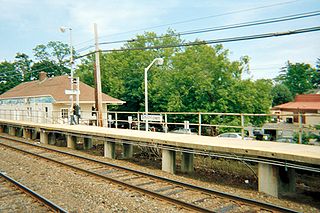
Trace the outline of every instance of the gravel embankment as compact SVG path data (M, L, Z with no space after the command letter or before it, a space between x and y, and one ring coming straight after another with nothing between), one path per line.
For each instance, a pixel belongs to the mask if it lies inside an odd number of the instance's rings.
M0 147L0 168L12 177L70 212L187 212L178 209L174 206L146 196L117 185L71 170L57 164L16 152Z
M65 168L57 164L34 158L6 149L0 147L0 168L29 187L33 189L69 211L86 212L178 212L182 212L182 210L170 205L148 197L120 186L112 184L106 181L102 181L84 174L79 173ZM271 203L293 209L302 212L317 212L320 210L311 206L286 200L274 198L252 190L247 190L226 186L204 182L162 172L161 170L151 169L144 167L125 161L105 159L105 158L94 156L81 152L83 155L93 158L122 165L123 166L161 176L186 182L204 187L210 188L232 194ZM79 154L80 152L60 147L54 147L61 150L67 150Z

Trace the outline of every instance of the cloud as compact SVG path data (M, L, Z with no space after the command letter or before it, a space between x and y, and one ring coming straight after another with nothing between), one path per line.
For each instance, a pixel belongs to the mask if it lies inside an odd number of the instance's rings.
M252 69L251 73L254 79L263 78L272 78L276 77L279 73L281 67L285 66L286 62L289 61L293 63L307 63L315 66L316 59L320 56L317 50L320 48L320 44L313 42L319 39L319 36L317 32L313 33L308 33L300 35L286 36L282 38L274 38L266 40L263 40L252 43L248 46L246 46L247 52L251 57L250 68Z
M139 1L139 3L130 0L110 1L97 0L95 1L84 0L82 1L73 1L66 3L60 1L52 4L65 4L63 8L67 8L69 19L73 21L71 24L79 29L81 29L86 33L92 34L93 28L93 23L97 23L99 27L99 32L102 34L112 34L130 30L145 26L153 25L161 23L161 17L165 15L172 8L179 2L170 0L156 1Z

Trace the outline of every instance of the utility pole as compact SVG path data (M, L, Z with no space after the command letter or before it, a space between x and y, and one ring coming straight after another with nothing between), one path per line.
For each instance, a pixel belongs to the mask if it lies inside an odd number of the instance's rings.
M101 83L100 64L100 60L99 56L100 51L99 49L98 38L97 25L98 24L94 23L94 27L95 45L95 76L94 74L95 80L95 106L97 113L97 125L99 126L103 126L103 118L102 113L103 111L102 106L102 102Z

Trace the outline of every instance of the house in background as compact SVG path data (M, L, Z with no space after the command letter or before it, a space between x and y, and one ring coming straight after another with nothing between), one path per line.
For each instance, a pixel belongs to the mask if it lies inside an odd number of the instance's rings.
M294 101L275 106L272 108L273 114L275 114L279 115L279 119L280 119L288 123L298 124L299 122L299 118L298 114L300 113L302 116L302 124L305 125L309 125L314 126L318 124L320 124L320 116L316 115L320 113L320 94L305 94L301 95L297 95ZM287 115L285 116L280 116L281 115Z
M269 123L265 123L262 128L262 133L267 135L274 141L289 142L293 142L294 136L295 135L299 134L300 130L306 133L312 132L318 134L319 134L317 130L316 132L313 127L316 125L320 124L320 94L305 94L301 95L297 95L294 101L275 106L271 110L272 114L274 114L276 118L273 122ZM301 125L300 127L299 116L301 120Z
M6 119L23 120L45 123L67 123L70 116L71 106L70 95L65 94L65 90L70 90L71 86L70 78L67 75L48 78L45 72L39 72L39 80L22 83L6 92L0 95L0 118ZM79 96L79 103L81 110L82 121L96 120L96 113L92 112L95 101L95 89L82 82L79 82L80 95ZM125 103L125 102L102 93L103 112L107 112L107 105L120 105Z

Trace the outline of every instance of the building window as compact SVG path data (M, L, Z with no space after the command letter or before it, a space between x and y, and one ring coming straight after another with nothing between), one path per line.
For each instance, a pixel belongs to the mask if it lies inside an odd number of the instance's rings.
M68 118L68 109L66 108L62 108L61 111L61 117L64 118Z
M48 118L48 107L45 107L45 118Z
M32 107L27 107L27 116L29 119L32 115Z

